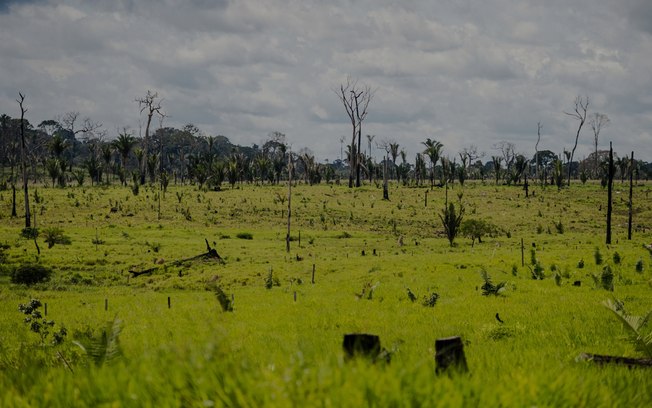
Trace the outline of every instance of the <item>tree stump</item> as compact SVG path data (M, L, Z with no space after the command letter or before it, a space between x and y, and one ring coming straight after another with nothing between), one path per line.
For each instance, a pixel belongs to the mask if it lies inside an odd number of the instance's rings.
M435 356L436 364L436 373L438 374L452 370L456 370L460 372L468 372L468 368L463 348L461 337L457 336L444 338L435 340L435 348L436 352Z
M370 334L345 334L343 340L343 350L344 348L346 358L361 357L365 357L374 360L380 355L381 349L379 336Z

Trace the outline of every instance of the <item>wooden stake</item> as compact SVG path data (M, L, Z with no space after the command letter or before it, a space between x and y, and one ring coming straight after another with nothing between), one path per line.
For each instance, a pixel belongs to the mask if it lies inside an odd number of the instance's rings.
M314 284L315 284L315 272L316 266L313 262L312 270L312 274L311 283Z
M167 303L169 310L171 307L171 299L169 295L167 298Z
M108 300L109 299L105 298L105 303L104 301L105 305L105 311L108 311Z

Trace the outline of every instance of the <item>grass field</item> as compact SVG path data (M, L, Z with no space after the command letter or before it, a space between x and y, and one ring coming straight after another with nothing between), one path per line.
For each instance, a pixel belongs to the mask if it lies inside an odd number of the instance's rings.
M217 192L200 190L190 186L171 186L159 202L158 188L142 187L137 197L125 186L61 188L39 187L32 203L38 229L60 228L71 243L48 248L41 235L36 242L20 237L24 219L10 217L11 192L0 192L0 242L6 246L0 281L0 406L622 406L652 406L650 369L632 369L575 361L580 352L639 357L613 313L601 305L607 299L620 298L628 312L641 316L652 309L651 257L643 245L652 242L652 204L648 198L652 185L640 183L634 187L634 238L627 241L627 186L615 183L612 245L605 246L606 191L591 183L564 189L531 187L529 199L521 188L468 183L448 190L448 200L465 207L464 218L491 221L500 231L479 243L460 236L450 248L439 218L447 191L390 186L390 201L382 201L382 190L372 185L356 189L333 185L293 187L291 251L286 253L287 187L245 185ZM17 305L33 298L48 303L48 317L69 330L65 341L59 346L40 345L39 337L26 326ZM389 364L344 359L342 335L356 332L377 334L392 356ZM94 364L72 340L101 336L102 329L113 319L120 319L119 356L102 364ZM457 335L463 338L470 373L435 374L434 339ZM55 270L50 282L27 286L10 284L9 273L14 266L36 261ZM205 238L225 260L225 265L207 260L176 265L172 262L206 252ZM483 269L495 283L505 282L505 290L498 296L482 296ZM223 312L214 292L218 286L233 300L234 312ZM613 291L603 289L600 278L606 264L614 271ZM150 274L131 278L128 271L158 267ZM422 306L422 299L435 293L439 296L434 307ZM532 279L533 256L545 279ZM408 296L408 288L418 298L413 303ZM596 251L604 261L596 265Z

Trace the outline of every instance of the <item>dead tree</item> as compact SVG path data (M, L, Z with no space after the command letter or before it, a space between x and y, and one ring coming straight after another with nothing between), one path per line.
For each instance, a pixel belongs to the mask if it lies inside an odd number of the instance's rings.
M587 112L589 104L589 100L588 96L585 97L577 96L574 103L575 105L573 112L563 112L567 115L579 121L579 125L577 131L574 146L571 152L568 164L568 184L570 187L570 183L573 157L577 146L580 133L583 126L586 121L587 116Z
M15 100L18 102L21 111L20 124L20 135L21 141L20 145L21 161L21 169L23 181L25 212L25 228L31 228L31 220L28 189L27 163L27 154L24 124L24 117L27 109L24 105L25 97L26 96L19 92L19 99Z
M362 130L362 122L365 120L368 113L368 107L374 93L368 85L359 86L351 77L347 77L346 84L341 84L339 89L336 93L343 104L352 126L352 136L350 161L349 182L349 188L353 187L353 180L355 176L356 187L360 187L361 161L361 152L360 147Z
M62 119L63 128L69 131L76 137L76 135L81 133L83 135L87 138L91 137L102 127L102 123L98 122L94 122L88 117L84 118L80 128L75 129L77 121L79 117L79 112L73 111L66 113Z
M288 253L290 252L291 230L291 192L292 180L293 166L292 153L291 150L288 154L288 210L287 223L286 246L286 252Z
M599 170L598 153L598 146L599 136L602 128L608 126L610 122L610 120L606 114L596 112L590 116L589 123L592 129L594 136L594 146L595 150L594 165L594 177L597 178Z
M207 239L205 239L207 250L206 252L192 257L179 260L170 263L170 265L175 266L179 266L186 263L201 260L214 260L222 264L226 263L225 262L215 249L211 247ZM155 267L139 271L129 270L133 278L141 275L148 275L162 267L160 265Z
M143 159L141 163L141 168L140 183L144 185L147 174L148 150L149 132L152 119L155 114L162 117L163 116L161 104L162 100L158 98L158 93L148 90L145 96L140 98L136 98L135 102L138 102L140 109L140 113L146 112L147 116L147 120L142 149L143 153Z
M606 232L606 243L607 245L611 244L612 238L611 230L612 212L612 197L613 181L615 170L613 156L613 152L612 143L610 142L609 158L608 171L608 200L607 209Z

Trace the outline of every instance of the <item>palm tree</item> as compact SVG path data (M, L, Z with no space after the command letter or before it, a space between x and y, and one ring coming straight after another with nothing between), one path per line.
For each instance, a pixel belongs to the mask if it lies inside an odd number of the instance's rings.
M106 179L106 183L109 184L109 171L111 168L111 162L113 157L114 147L111 143L104 143L101 148L101 154L105 165Z
M113 145L118 153L120 154L121 160L121 170L126 173L126 164L129 156L132 150L136 143L136 139L130 134L125 131L123 133L119 134L118 138L113 141ZM123 177L123 184L125 183L126 177Z
M441 142L427 138L426 142L422 142L426 147L424 153L429 157L431 164L430 175L431 185L431 189L434 185L435 173L435 168L436 164L440 157L441 152L443 145Z

